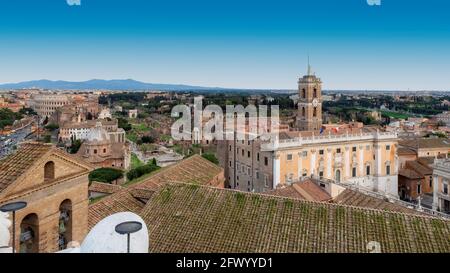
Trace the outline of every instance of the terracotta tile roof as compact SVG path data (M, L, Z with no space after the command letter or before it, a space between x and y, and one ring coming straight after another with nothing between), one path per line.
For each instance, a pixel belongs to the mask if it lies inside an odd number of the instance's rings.
M341 205L346 205L358 207L368 208L394 212L399 212L411 214L416 214L425 215L415 210L401 205L395 204L385 200L378 198L370 196L364 194L350 189L346 189L333 200L333 204L334 203Z
M8 156L0 161L0 192L4 190L29 168L41 157L52 149L52 145L40 143L32 142L23 143L15 153Z
M423 165L428 166L430 168L432 168L432 164L433 165L436 158L437 157L420 157L419 159L418 157L418 162ZM437 158L440 159L446 158L448 156L445 154L440 154L442 155L438 155Z
M424 165L417 161L407 161L405 165L405 168L412 169L423 177L424 176L432 175L433 171L433 169L425 165Z
M309 180L302 182L298 182L286 187L281 188L271 191L264 193L265 194L277 196L281 196L311 201L327 201L331 199L331 196L317 184Z
M92 228L98 221L117 212L128 211L139 213L142 207L144 202L150 199L155 191L161 186L171 182L193 183L200 185L208 185L211 180L223 171L223 169L198 155L194 155L176 164L160 170L159 172L140 183L134 184L129 187L122 187L122 190L114 193L89 206L89 227Z
M155 191L151 189L139 188L130 188L129 191L131 195L135 198L143 200L149 200L154 193Z
M92 182L90 186L89 187L89 191L101 193L111 194L117 192L124 188L123 187L119 185L115 185L107 183L96 182Z
M397 151L398 155L416 155L416 152L412 149L405 147L398 147Z
M419 173L412 169L403 168L405 169L399 169L399 176L402 176L411 179L419 179L423 178L423 176L419 174Z
M88 218L89 228L90 230L93 226L106 217L119 212L132 212L138 214L144 206L145 204L141 202L132 196L131 193L124 189L111 195L105 197L99 201L89 206Z
M388 253L397 252L450 252L450 221L429 217L348 206L307 201L200 186L174 183L160 188L140 213L149 228L150 252L203 253L207 252L260 253L342 252L349 253L367 252L367 244L372 241L380 242L382 252Z
M415 149L420 148L420 149L433 148L446 148L450 149L450 140L446 139L436 138L437 139L431 138L421 138L419 139L415 139L399 141L399 145L401 146L408 147Z
M166 168L162 169L153 175L139 183L131 186L133 188L155 189L161 185L172 182L187 183L216 186L213 180L216 176L223 172L222 168L205 159L199 155L194 155Z

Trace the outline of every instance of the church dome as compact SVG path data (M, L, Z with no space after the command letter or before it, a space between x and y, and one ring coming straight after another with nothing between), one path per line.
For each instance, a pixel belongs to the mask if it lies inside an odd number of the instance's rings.
M110 140L109 134L107 132L102 126L103 125L99 122L97 122L95 128L91 129L88 135L87 136L87 141L90 142L109 142Z

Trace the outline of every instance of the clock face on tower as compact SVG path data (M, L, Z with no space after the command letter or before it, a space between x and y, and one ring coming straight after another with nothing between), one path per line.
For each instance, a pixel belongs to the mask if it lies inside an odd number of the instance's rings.
M313 100L312 103L313 106L316 107L320 104L319 103L317 99L317 98Z

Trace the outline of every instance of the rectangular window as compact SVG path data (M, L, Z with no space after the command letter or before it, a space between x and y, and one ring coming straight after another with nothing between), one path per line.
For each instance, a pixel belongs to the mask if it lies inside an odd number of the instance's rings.
M417 192L420 196L421 192L421 186L420 182L417 186Z
M229 164L230 168L232 166L232 162L230 160Z
M341 153L341 149L339 148L337 148L336 151L337 154L340 154Z
M357 151L357 147L352 147L352 152L356 152Z
M322 178L323 178L323 171L320 171L319 173L319 177Z
M390 175L390 166L388 166L390 165L386 166L386 175Z
M352 177L356 177L357 173L357 170L355 166L353 169L352 167Z
M251 154L249 150L247 153L248 158L252 157L251 156Z
M268 166L268 157L264 157L264 162L265 166Z
M308 153L307 151L303 151L302 153L302 157L305 157L303 158L307 157Z
M369 177L370 173L370 166L366 166L366 175L368 175Z
M260 154L258 152L257 154L257 159L258 163L260 159Z
M323 155L324 154L324 150L319 150L319 155Z
M259 172L257 170L255 173L256 179L259 179Z
M264 175L264 181L265 187L269 187L269 180L267 175Z
M433 186L433 178L431 175L429 178L429 187L432 188Z
M229 151L231 151L232 147L233 146L229 145Z
M290 161L293 159L293 155L291 154L287 154L287 160Z
M386 150L389 151L390 149L390 145L386 145Z
M448 193L448 184L443 184L443 194L447 195Z
M245 152L243 148L242 150L242 155L243 157Z

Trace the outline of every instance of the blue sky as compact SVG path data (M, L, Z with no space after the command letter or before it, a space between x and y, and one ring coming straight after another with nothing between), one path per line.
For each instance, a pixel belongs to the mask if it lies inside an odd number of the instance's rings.
M296 79L306 72L308 53L314 70L328 89L450 90L450 0L382 0L382 6L369 6L365 0L257 0L81 0L81 6L69 6L65 0L4 0L0 4L0 83L40 79L73 80L133 78L141 81L161 83L180 83L197 85L244 88L271 88L296 89Z

